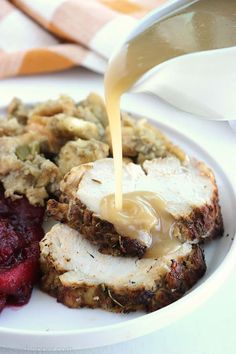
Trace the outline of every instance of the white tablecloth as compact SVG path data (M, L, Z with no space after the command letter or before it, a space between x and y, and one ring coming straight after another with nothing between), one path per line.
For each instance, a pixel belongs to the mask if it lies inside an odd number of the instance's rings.
M236 338L235 329L236 307L235 303L236 289L236 265L235 270L225 282L219 291L194 312L171 325L150 335L128 342L112 346L78 352L82 354L118 354L123 353L150 354L233 354L236 350ZM156 118L160 121L179 130L200 144L219 162L233 182L236 190L236 135L226 122L216 122L204 121L178 111L153 97L147 96L127 95L122 102L122 107L151 118ZM67 93L78 97L83 97L92 90L102 94L103 92L102 77L81 69L75 69L63 73L32 77L12 78L0 82L0 106L7 104L14 95L30 101L54 97L61 93ZM21 353L21 351L15 351L0 348L0 353Z

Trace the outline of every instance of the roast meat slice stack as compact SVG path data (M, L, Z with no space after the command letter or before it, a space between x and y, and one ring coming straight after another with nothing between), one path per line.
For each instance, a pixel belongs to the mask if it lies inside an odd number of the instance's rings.
M119 312L124 312L138 310L152 311L160 308L180 298L205 272L205 262L200 246L185 243L173 254L157 259L140 259L132 257L115 257L98 252L98 247L92 244L79 233L66 225L59 223L54 226L41 242L41 263L43 272L42 289L56 298L65 305L74 308L84 307L99 308Z
M98 307L118 312L138 310L152 311L162 307L180 298L204 274L206 267L203 253L198 243L220 236L223 232L223 226L218 197L218 191L214 176L210 169L203 163L193 160L181 162L176 157L167 157L144 162L142 166L130 162L123 165L123 192L146 191L155 192L166 201L167 209L175 220L174 235L181 243L181 247L177 251L159 258L143 258L148 246L142 241L118 233L114 225L103 219L100 214L100 205L102 198L114 192L114 177L113 160L108 158L75 167L66 175L60 186L61 194L59 201L55 200L48 200L48 214L60 222L47 234L41 243L41 261L43 274L42 283L42 289L53 295L61 302L70 307Z
M174 233L182 242L187 241L194 243L216 237L222 232L222 218L218 198L218 192L214 176L210 169L204 164L194 160L181 164L177 158L167 157L144 162L143 167L133 163L123 163L123 192L146 191L156 192L167 204L167 209L176 220ZM146 244L135 239L131 239L125 235L120 235L112 224L102 219L99 213L100 202L105 196L114 193L114 177L113 160L108 158L73 168L65 177L61 184L61 190L62 194L59 202L54 200L48 201L48 213L57 220L66 223L71 227L77 230L93 243L99 246L101 252L116 255L143 256L146 250Z

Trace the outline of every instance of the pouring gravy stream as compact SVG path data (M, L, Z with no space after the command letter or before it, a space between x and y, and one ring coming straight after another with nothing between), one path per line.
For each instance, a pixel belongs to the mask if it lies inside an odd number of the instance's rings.
M149 248L146 254L147 257L156 257L176 251L180 244L173 235L174 219L166 210L166 204L155 193L142 191L122 194L122 141L121 134L120 101L121 96L132 87L134 83L153 67L167 60L184 54L213 49L225 48L236 45L236 0L200 0L193 2L151 26L130 41L126 43L111 61L105 75L105 98L109 121L114 161L115 181L115 195L106 196L102 201L100 207L101 216L112 223L120 234L129 236L147 244Z

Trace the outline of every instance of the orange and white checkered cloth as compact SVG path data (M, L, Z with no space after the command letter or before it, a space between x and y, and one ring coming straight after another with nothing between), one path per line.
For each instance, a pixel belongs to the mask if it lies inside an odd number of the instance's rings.
M114 48L121 43L140 18L168 0L14 0L10 1L0 0L0 78L10 77L10 76L30 74L61 70L80 65L98 72L103 73L108 59Z

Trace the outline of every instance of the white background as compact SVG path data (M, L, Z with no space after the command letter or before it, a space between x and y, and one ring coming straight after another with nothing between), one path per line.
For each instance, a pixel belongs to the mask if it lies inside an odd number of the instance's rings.
M236 335L235 331L236 305L236 265L235 270L225 282L221 289L199 308L189 315L167 327L144 337L128 342L112 346L89 350L77 351L82 354L116 354L120 353L151 354L236 354ZM209 122L176 110L156 98L143 95L127 95L122 102L122 108L126 109L157 120L175 128L200 144L219 162L233 182L236 190L236 135L229 126L227 122ZM101 77L82 69L74 69L66 72L40 76L8 79L0 82L0 106L7 105L13 96L17 96L25 100L36 101L47 98L52 98L61 93L67 93L81 99L92 90L103 95L103 86ZM0 348L0 353L21 353L21 351L16 351ZM44 96L47 91L47 97Z

